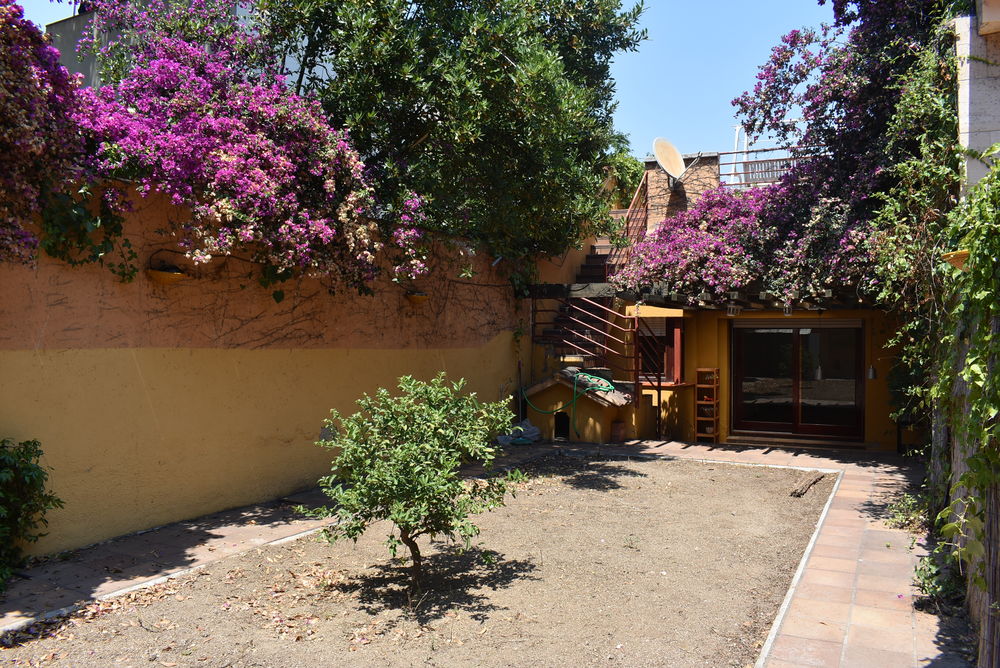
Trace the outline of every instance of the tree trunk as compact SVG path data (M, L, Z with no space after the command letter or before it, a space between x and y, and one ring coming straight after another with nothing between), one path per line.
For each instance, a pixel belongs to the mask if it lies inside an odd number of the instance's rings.
M980 630L978 667L983 668L1000 668L1000 610L992 608L994 604L1000 603L1000 485L993 484L987 492L985 502L985 528L984 545L987 551L984 557L986 592L980 592Z
M412 563L411 570L411 591L416 592L420 590L420 581L422 574L422 559L418 544L414 538L407 531L400 529L400 541L410 549Z

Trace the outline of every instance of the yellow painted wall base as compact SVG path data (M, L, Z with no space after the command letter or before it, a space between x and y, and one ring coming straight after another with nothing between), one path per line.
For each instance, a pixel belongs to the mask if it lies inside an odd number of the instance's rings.
M49 512L49 535L29 548L37 555L78 547L121 534L276 497L314 484L328 470L332 454L313 444L331 407L352 414L356 398L381 386L392 387L403 373L427 380L443 369L452 378L466 377L468 390L491 402L515 392L515 350L509 331L478 347L437 349L156 349L0 350L0 421L5 435L18 439L38 438L45 452L42 463L52 468L49 488L65 501L65 509Z

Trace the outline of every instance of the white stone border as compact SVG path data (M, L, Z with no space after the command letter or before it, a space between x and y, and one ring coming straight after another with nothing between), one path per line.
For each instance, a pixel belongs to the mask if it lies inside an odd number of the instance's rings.
M788 609L816 542L843 478L844 471L839 469L818 469L806 469L838 474L834 486L817 522L816 528L801 558L788 590L772 624L769 634L762 647L754 668L763 668Z

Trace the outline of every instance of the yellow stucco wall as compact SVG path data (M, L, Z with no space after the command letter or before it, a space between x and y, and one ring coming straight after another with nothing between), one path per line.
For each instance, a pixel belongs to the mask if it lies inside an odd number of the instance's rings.
M37 554L77 547L120 534L274 497L311 485L329 469L331 454L313 445L330 408L354 413L356 398L381 386L394 388L398 377L407 373L427 380L440 371L468 379L468 388L490 402L516 392L518 355L526 352L529 337L517 336L525 315L507 280L486 257L473 257L474 280L458 276L470 259L438 253L433 274L402 286L383 279L374 284L375 295L365 296L307 277L284 284L280 304L255 282L252 263L227 257L197 267L172 251L171 241L155 231L186 215L160 198L137 199L125 227L144 269L163 257L189 273L183 281L164 286L142 271L127 285L97 266L73 268L43 256L34 268L0 263L0 421L0 437L41 440L53 492L65 501L65 509L49 512L49 535L30 549ZM406 298L407 289L427 292L429 299L416 305Z
M381 386L392 387L403 372L428 380L440 370L468 379L468 389L488 401L511 395L514 388L512 336L504 332L482 347L450 349L406 350L341 349L337 350L101 349L77 350L1 351L0 418L5 434L19 439L38 438L44 446L44 463L52 467L51 490L65 501L65 509L49 512L49 535L31 549L41 554L66 549L129 532L274 497L309 486L328 470L331 454L313 444L330 409L354 413L356 398Z

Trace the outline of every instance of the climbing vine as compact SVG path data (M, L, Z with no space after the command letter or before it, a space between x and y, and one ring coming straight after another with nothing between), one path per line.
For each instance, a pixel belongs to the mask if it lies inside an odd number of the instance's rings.
M957 466L951 502L938 516L944 523L940 530L959 563L971 567L970 581L989 591L995 602L1000 583L987 581L987 522L997 522L997 517L987 517L987 508L992 499L994 515L1000 508L995 507L1000 486L1000 455L997 418L1000 411L1000 384L995 382L1000 353L1000 278L995 260L1000 254L1000 166L994 163L988 174L971 190L967 198L948 217L947 233L969 256L963 271L953 270L948 277L953 298L942 327L945 333L938 351L941 355L932 392L935 399L949 404L948 420L961 462ZM1000 143L984 152L983 159L992 160L1000 153ZM997 546L991 544L992 559L996 559Z
M900 82L902 92L886 132L886 150L898 159L886 169L891 185L875 195L880 204L867 243L874 260L873 267L877 281L876 299L900 316L900 327L890 344L900 351L894 379L894 400L899 418L928 425L935 404L928 394L936 376L934 366L946 325L948 273L940 255L950 247L948 212L956 206L962 179L962 150L958 143L957 100L957 63L954 52L954 33L947 23L940 24L919 54L915 64Z
M50 195L46 206L41 215L40 247L47 255L61 260L72 266L95 263L107 268L123 282L130 282L138 272L137 255L129 239L124 236L123 193L117 188L109 186L97 198L89 185L78 187L75 193L57 192Z

